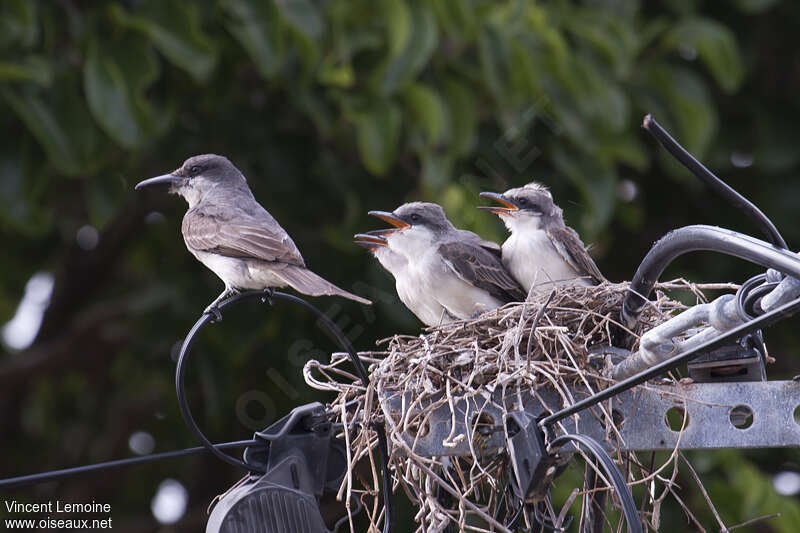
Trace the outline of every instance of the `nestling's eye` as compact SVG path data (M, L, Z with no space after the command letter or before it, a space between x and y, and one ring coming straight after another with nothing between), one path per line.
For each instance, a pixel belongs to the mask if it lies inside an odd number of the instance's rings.
M190 176L194 176L198 175L201 171L202 170L200 166L195 165L195 166L190 167L189 172Z
M410 220L413 222L419 222L421 219L420 215L415 213L410 215Z
M518 203L522 206L526 206L529 205L529 201L528 199L523 197L518 199Z

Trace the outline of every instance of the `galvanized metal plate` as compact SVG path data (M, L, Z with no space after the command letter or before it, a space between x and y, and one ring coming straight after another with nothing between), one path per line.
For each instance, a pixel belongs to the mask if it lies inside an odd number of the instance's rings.
M644 450L783 447L800 446L800 424L796 422L795 411L800 405L800 383L793 381L702 383L667 385L650 385L626 392L602 404L606 414L597 406L563 422L566 431L586 434L606 444L611 449ZM520 396L507 390L504 398L497 392L482 398L454 399L452 408L446 399L425 418L417 420L407 428L404 437L409 449L422 456L493 454L506 448L506 439L500 406L504 402L509 406L518 404ZM564 402L553 391L541 392L538 400L529 394L521 394L524 409L535 416L560 409ZM409 409L411 399L395 395L387 397L391 411L399 415ZM688 416L685 426L679 431L671 429L667 419L668 410L678 409L678 430L685 410ZM613 416L620 433L611 435L603 422L607 415ZM588 395L585 389L577 388L570 391L574 402ZM735 423L749 422L748 427L736 427Z

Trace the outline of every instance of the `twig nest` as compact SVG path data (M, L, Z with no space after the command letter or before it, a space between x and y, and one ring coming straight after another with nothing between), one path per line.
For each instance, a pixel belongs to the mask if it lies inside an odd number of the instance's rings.
M503 523L520 505L509 493L508 414L522 409L545 412L571 405L574 386L597 391L608 384L601 371L605 361L592 359L596 347L610 344L613 336L625 331L618 318L629 284L604 283L598 286L566 286L531 294L526 302L512 303L469 320L458 321L431 328L418 336L398 335L377 342L385 350L360 354L370 366L371 382L366 389L343 368L342 359L333 357L330 365L311 360L304 370L307 383L314 388L337 391L338 398L330 404L343 420L352 452L350 470L339 493L344 497L345 485L362 499L373 530L380 531L382 516L374 488L379 486L374 453L376 441L372 423L385 424L394 479L420 510L416 517L422 531L440 531L447 524L466 530L473 524L495 531L505 530ZM633 337L662 322L686 306L660 293L645 309ZM690 291L702 300L701 288L678 279L660 287ZM371 475L351 482L365 460L370 465ZM555 476L561 465L554 464L550 474ZM604 418L606 424L613 426L611 417Z

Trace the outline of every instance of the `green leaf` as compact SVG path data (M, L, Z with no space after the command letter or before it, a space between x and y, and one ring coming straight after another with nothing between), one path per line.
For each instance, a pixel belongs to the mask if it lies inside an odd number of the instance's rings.
M382 94L388 95L403 87L415 79L427 63L438 42L438 34L435 17L431 9L424 4L412 8L412 25L413 31L411 36L403 49L395 54L390 55L387 62L378 71L378 84Z
M742 12L753 14L761 13L773 7L779 1L775 0L736 0L736 4Z
M667 47L674 49L688 46L694 48L698 56L706 65L718 84L728 93L732 93L737 90L743 81L745 72L741 60L735 37L731 30L719 23L709 19L697 17L692 17L683 20L665 36L664 42Z
M115 3L109 10L112 17L120 26L138 31L147 36L158 50L172 63L188 72L192 77L199 81L207 81L216 66L218 53L216 47L201 26L200 16L195 4L176 0L147 1L136 14L129 13Z
M42 206L41 192L46 190L51 172L43 172L39 169L33 170L21 154L6 150L0 157L0 219L20 233L32 237L39 237L49 229L53 213Z
M599 162L578 152L570 151L559 145L553 150L553 161L559 172L569 178L577 187L587 208L582 214L580 224L586 231L587 236L592 237L609 222L613 213L615 201L615 190L617 177L613 167Z
M412 31L412 17L411 12L405 0L383 0L381 4L383 11L383 16L386 23L388 34L389 50L390 56L396 57L407 47Z
M80 171L82 166L79 153L73 144L69 132L57 118L53 109L38 96L26 91L19 93L9 88L2 88L0 92L13 110L43 147L49 159L58 169L66 174L76 174Z
M510 78L509 53L508 44L501 31L488 24L479 35L479 55L484 81L498 102L504 101L506 83Z
M702 80L694 73L688 69L657 64L644 71L648 97L642 103L641 107L652 111L657 120L661 121L685 147L698 158L703 159L715 130L717 121L715 107Z
M457 156L467 154L474 147L478 122L477 111L477 99L468 87L468 84L460 80L454 78L443 81L443 91L445 95L445 102L448 107L450 122L449 151Z
M357 114L356 117L357 143L362 160L366 168L371 172L377 175L384 175L394 161L400 136L401 114L396 106L386 101L381 101L371 109Z
M413 83L404 90L402 96L405 104L414 124L418 125L423 131L428 143L434 145L441 141L446 121L446 109L439 95L431 88L421 83Z
M275 0L275 4L288 24L301 33L307 39L311 41L317 41L322 35L324 27L324 22L316 5L309 0Z
M283 63L283 51L285 47L285 36L279 20L279 15L272 2L263 2L255 0L222 0L222 6L229 14L232 20L225 25L231 34L247 52L254 62L259 74L267 79L274 77L279 71Z
M626 76L630 71L640 46L639 36L635 33L635 22L629 18L624 18L606 8L587 8L579 10L574 16L565 18L565 28L571 32L575 38L584 41L594 48L608 63L618 76Z
M25 48L31 48L38 41L39 33L39 24L36 11L37 3L29 0L3 0L0 4L0 47L7 47L12 44L19 44Z
M0 61L0 81L25 82L32 82L44 86L48 86L52 83L53 77L53 70L50 64L41 56L30 55L25 57L21 62Z
M435 0L432 4L436 12L439 25L448 36L449 38L459 42L474 38L476 27L475 9L469 0Z
M119 43L102 43L92 42L89 46L84 67L84 86L90 110L96 120L107 134L123 147L132 148L142 145L169 123L163 117L157 122L154 111L145 98L145 91L158 76L158 65L149 46L140 39L126 39Z
M352 64L348 61L340 61L336 55L332 54L326 57L322 62L319 68L317 75L318 80L323 84L342 88L349 88L353 86L355 82L355 73Z
M439 189L447 185L452 179L452 174L453 158L448 154L441 154L426 149L420 156L422 168L420 177L424 184L435 189Z

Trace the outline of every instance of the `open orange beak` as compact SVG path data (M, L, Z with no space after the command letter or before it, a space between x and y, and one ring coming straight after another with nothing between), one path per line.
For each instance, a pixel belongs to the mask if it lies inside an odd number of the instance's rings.
M379 246L387 246L387 242L385 238L384 238L371 232L369 233L361 233L354 235L355 243L370 243L375 244Z
M400 229L404 229L410 227L410 225L399 218L391 212L381 211L369 211L368 214L372 216L375 216L387 222L399 230Z
M509 214L519 210L517 206L504 198L502 194L490 192L481 192L480 196L492 199L504 205L506 207L486 206L478 206L478 209L486 210L499 215L502 214Z

